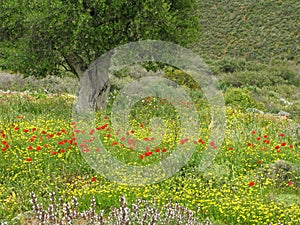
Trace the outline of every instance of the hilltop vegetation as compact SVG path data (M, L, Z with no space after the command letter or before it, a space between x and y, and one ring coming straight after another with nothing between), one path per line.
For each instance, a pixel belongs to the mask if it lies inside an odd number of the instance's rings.
M220 0L206 0L200 2L200 13L202 17L201 23L204 29L201 36L201 40L198 46L200 53L208 58L218 58L228 56L237 58L240 57L250 60L256 60L264 62L269 62L276 59L285 60L294 60L299 62L300 58L300 20L299 16L300 10L300 2L296 0L290 0L286 1L280 0L272 0L264 1L260 0L244 1Z

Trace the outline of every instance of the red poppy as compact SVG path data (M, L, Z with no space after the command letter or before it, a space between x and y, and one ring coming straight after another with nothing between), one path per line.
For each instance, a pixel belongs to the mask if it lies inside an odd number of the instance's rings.
M268 138L268 135L265 135L262 137L267 138Z
M149 152L145 152L145 156L147 156L147 157L151 155L152 153L150 150Z
M148 151L150 150L150 147L148 146L147 145L145 149Z
M36 150L40 151L38 150L41 150L41 146L37 146L36 149Z
M118 142L114 141L116 142L112 142L111 146L119 145L118 144Z
M61 153L65 153L65 150L63 149L61 149Z
M131 130L130 133L134 134L134 130Z
M289 146L291 149L295 147L292 145Z
M275 145L275 149L280 149L280 146L278 144L276 147Z
M162 152L166 152L167 150L168 149L164 148L163 147Z
M257 132L253 130L253 131L250 133L254 135L254 134Z
M266 151L266 148L264 147L263 146L262 151Z
M251 187L255 185L255 183L256 182L252 181L250 182L249 183L250 188Z
M156 150L155 148L155 152L158 152L156 153L160 152L160 148L157 148Z
M28 133L30 131L28 129L24 129L24 133Z
M260 140L262 139L259 137L257 137L258 142Z
M91 179L91 183L92 182L96 181L96 177L92 177Z
M288 184L288 186L292 187L293 186L293 182L291 181L289 181Z
M281 145L282 146L286 146L286 142L282 142Z
M257 164L261 164L262 162L263 161L259 160L258 159Z
M284 134L282 133L278 135L281 137L284 137Z
M248 147L249 146L253 145L251 143L247 143Z
M210 146L215 146L215 143L214 142L210 142Z
M14 128L16 131L20 129L17 127Z
M120 140L124 141L126 139L123 135L120 139Z
M55 155L59 153L57 151L53 151L52 154L53 155Z
M30 146L29 145L28 150L32 150L33 148L34 147Z
M27 163L28 162L31 162L32 160L32 158L28 158L30 157L26 158Z
M143 128L145 126L142 124L140 124L140 127Z
M33 127L35 128L32 128L33 133L35 131L36 131L37 128Z
M139 156L140 159L143 159L144 157L141 153Z

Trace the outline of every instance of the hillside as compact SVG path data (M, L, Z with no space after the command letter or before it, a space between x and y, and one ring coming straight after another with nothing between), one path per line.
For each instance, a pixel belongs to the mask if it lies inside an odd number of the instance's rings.
M219 0L206 0L200 2L200 12L202 16L203 33L200 42L197 47L202 56L214 59L226 56L235 57L242 57L252 60L258 60L264 62L268 62L275 59L284 60L295 60L299 62L300 58L300 1L294 0L283 1L281 0L273 0L263 1L259 0L245 1Z

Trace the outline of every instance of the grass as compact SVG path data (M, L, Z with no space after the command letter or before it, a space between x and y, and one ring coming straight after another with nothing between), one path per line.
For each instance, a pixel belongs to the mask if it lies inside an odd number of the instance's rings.
M235 106L226 106L227 124L225 139L216 158L208 169L203 172L199 168L199 162L202 154L211 143L208 143L210 119L207 115L209 109L203 98L198 95L194 98L200 121L200 132L196 139L181 140L178 135L180 131L180 124L176 123L176 114L165 100L151 98L138 102L136 107L144 110L133 110L128 131L112 127L109 111L97 114L95 129L86 131L89 138L100 137L105 147L116 157L127 164L145 166L169 156L174 150L175 145L194 145L196 149L188 164L172 177L162 182L141 186L132 186L122 185L104 178L89 166L82 156L98 149L91 144L89 149L76 139L76 132L81 132L72 119L72 105L74 98L65 94L49 95L41 94L0 94L0 121L1 142L0 165L0 221L10 221L18 215L31 210L30 197L29 193L34 192L41 203L45 206L49 205L48 194L54 191L69 202L74 196L78 198L79 211L88 210L91 198L95 195L96 211L104 210L106 218L111 207L118 207L120 196L124 195L128 203L128 208L138 198L150 201L155 200L158 208L170 202L177 203L195 212L195 216L202 221L209 217L213 224L275 224L279 222L286 224L298 224L300 211L299 205L300 183L300 148L299 137L295 127L297 116L292 119L246 112ZM167 133L158 145L156 142L157 133L150 129L149 119L154 115L161 116L165 121ZM134 151L136 143L142 142L148 144L138 151ZM182 107L189 107L187 103Z

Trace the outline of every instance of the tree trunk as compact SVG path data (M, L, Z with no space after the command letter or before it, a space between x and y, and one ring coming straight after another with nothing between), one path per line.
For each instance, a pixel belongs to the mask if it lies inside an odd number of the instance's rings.
M108 75L108 71L110 64L110 56L101 57L95 61L92 65L88 67L82 58L75 53L64 56L66 60L71 69L76 75L79 79L78 101L75 110L79 112L95 111L106 108L106 101L108 97L110 89L110 84Z

